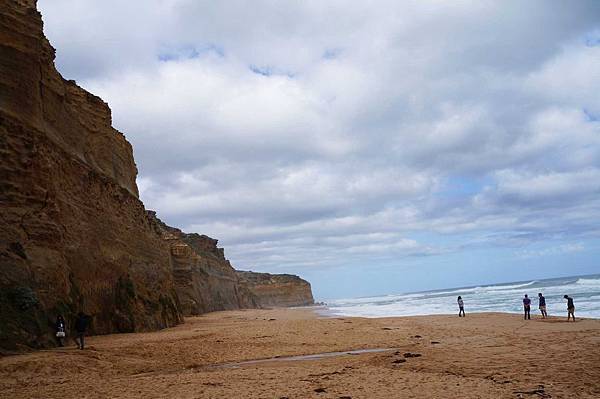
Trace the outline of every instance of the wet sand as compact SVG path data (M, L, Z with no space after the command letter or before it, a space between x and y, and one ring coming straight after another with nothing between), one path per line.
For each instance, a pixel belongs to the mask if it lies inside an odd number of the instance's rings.
M184 325L158 332L88 337L86 350L80 351L75 346L0 358L0 397L7 398L443 398L600 398L600 320L581 320L568 324L564 318L536 319L524 322L519 315L493 313L467 315L466 319L453 316L433 316L377 319L320 317L308 308L219 312L187 319ZM292 356L326 354L327 355L285 359ZM377 350L351 354L346 353L365 349Z

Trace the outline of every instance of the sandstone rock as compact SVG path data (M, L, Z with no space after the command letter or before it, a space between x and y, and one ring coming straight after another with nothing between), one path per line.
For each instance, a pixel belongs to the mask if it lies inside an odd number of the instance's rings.
M283 274L258 273L246 271L237 271L241 285L251 292L256 299L257 304L261 307L286 306L306 306L314 304L310 283L295 275Z
M0 347L12 351L23 346L36 347L45 346L52 342L52 325L57 314L63 314L71 326L74 313L81 310L93 316L91 333L103 333L148 330L174 325L181 320L169 262L169 248L156 234L148 221L143 204L137 197L136 170L131 147L123 135L111 127L111 111L102 100L61 77L54 67L54 50L43 35L41 17L35 8L35 1L6 0L0 3Z
M312 305L313 299L310 284L296 276L287 274L277 275L240 271L236 271L225 257L223 248L217 246L218 240L194 233L185 233L162 222L153 211L148 211L148 216L157 233L169 244L171 252L171 260L178 295L184 315L195 315L211 311L245 308L256 308L278 306L295 306Z
M224 255L223 249L217 247L218 240L200 234L187 234L176 228L168 226L158 219L154 211L148 211L148 216L153 226L170 248L170 256L178 295L184 315L196 315L212 311L259 307L254 295L239 283L238 278L234 269Z
M0 4L0 352L53 345L53 323L58 313L66 317L68 327L72 327L75 314L80 310L93 316L90 333L128 332L150 330L172 326L182 321L182 314L191 315L217 310L313 304L309 283L295 276L236 272L217 245L218 241L203 235L184 233L161 222L152 211L147 212L139 198L135 180L137 173L131 146L124 136L111 126L111 112L106 103L61 76L54 67L54 50L43 35L41 15L36 11L36 0L3 0Z

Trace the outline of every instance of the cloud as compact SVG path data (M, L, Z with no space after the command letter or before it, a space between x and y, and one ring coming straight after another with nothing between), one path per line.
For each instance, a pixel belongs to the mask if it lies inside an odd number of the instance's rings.
M517 256L527 259L556 255L566 254L583 251L585 248L582 243L568 243L570 244L565 244L554 247L545 248L536 250L524 250L519 252Z
M437 256L483 248L524 248L543 241L555 243L557 248L598 235L600 163L600 48L596 44L600 22L600 8L595 1L571 3L552 2L388 1L351 5L341 1L271 2L215 2L176 0L141 2L40 0L47 35L56 47L59 70L110 103L115 125L132 141L140 173L138 180L143 201L170 224L220 238L235 266L260 270L287 268L298 273L308 266L359 266L398 263L409 257Z

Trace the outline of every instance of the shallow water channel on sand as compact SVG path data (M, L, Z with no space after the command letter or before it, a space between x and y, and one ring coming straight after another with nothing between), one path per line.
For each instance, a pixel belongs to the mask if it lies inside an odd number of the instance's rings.
M217 368L236 368L256 364L276 362L299 361L304 361L317 360L325 358L335 357L349 355L355 355L393 351L397 350L397 348L375 348L371 349L364 349L347 351L329 352L319 353L317 354L301 355L282 357L279 356L270 358L251 360L238 362L227 363L211 366Z

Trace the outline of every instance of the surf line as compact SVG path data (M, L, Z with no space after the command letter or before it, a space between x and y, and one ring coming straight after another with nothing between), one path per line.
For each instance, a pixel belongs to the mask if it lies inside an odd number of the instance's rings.
M348 355L358 355L372 353L379 353L399 350L396 348L374 348L372 349L366 349L332 352L327 352L307 355L285 356L279 356L268 358L251 360L213 365L208 366L212 368L237 368L249 365L276 362L299 361L309 361Z

